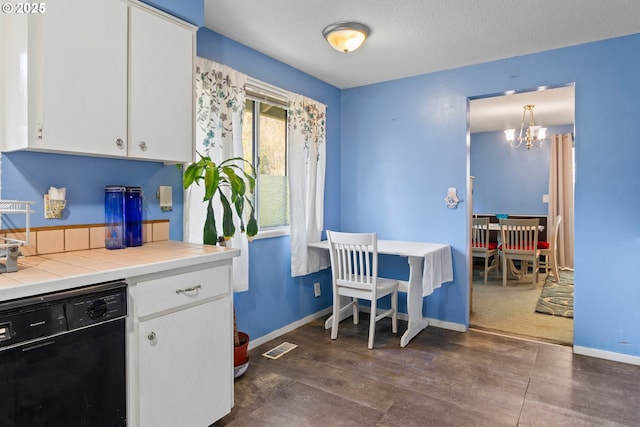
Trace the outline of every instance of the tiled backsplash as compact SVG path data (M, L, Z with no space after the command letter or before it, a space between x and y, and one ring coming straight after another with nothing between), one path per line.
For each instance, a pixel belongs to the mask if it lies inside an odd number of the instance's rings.
M93 224L95 225L78 226L40 227L30 230L30 243L20 248L21 253L25 256L40 255L81 250L105 248L105 228L103 224ZM153 221L145 221L143 225L143 243L147 242L169 240L169 220L155 220ZM0 230L0 236L20 240L25 240L25 230Z

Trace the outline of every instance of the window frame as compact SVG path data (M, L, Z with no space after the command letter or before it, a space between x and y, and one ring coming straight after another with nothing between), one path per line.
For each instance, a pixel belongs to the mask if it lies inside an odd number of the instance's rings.
M252 122L252 157L251 161L255 168L257 173L256 182L256 191L254 200L256 211L256 215L259 221L259 186L260 148L259 144L260 136L260 108L261 104L267 104L284 110L285 114L285 175L288 179L289 173L288 152L289 146L287 124L287 120L289 112L288 107L288 98L286 94L279 89L261 82L253 80L246 83L245 88L246 97L247 101L253 101ZM259 222L259 230L254 239L260 239L291 235L290 220L289 224L280 226L262 227ZM246 102L244 108L246 111Z

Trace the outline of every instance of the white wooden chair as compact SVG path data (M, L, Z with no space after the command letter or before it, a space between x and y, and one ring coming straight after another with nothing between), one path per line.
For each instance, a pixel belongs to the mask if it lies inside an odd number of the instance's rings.
M377 237L376 233L347 233L331 231L327 231L327 237L329 241L333 291L333 310L331 338L336 340L338 333L338 326L340 318L340 311L352 306L354 324L358 324L359 320L358 298L371 301L371 307L368 348L373 349L376 322L385 317L392 317L392 332L397 334L397 304L398 284L396 280L386 279L377 277L378 267ZM377 312L377 300L387 295L391 295L391 308L379 314ZM351 302L341 308L342 296L351 298Z
M545 268L545 272L547 275L551 271L556 282L559 278L559 274L557 262L557 238L560 224L562 220L562 216L557 216L548 242L539 242L538 247L540 250L540 256L545 258L543 262L541 257L540 268Z
M508 219L500 219L501 236L502 236L500 248L502 253L503 273L503 286L507 286L507 281L509 269L507 268L509 261L517 260L521 261L521 265L520 272L523 280L528 271L528 263L532 262L532 283L536 285L538 278L540 250L537 248L539 227L539 219Z
M488 283L487 282L489 271L495 269L497 280L498 274L497 242L490 242L489 237L489 217L483 218L472 218L472 228L471 232L472 236L471 240L472 248L472 257L484 258L484 284ZM493 259L492 263L490 266L489 261L492 257Z

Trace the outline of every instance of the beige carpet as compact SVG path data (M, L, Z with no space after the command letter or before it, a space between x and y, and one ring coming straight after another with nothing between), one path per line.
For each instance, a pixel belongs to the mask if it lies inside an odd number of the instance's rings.
M471 327L479 329L539 339L545 341L569 345L573 345L573 319L539 313L535 312L536 305L544 284L545 274L539 274L539 280L535 287L530 283L520 283L516 280L510 280L507 287L503 287L501 278L496 280L494 271L490 272L487 285L484 285L481 273L484 267L474 264L472 312L470 320Z

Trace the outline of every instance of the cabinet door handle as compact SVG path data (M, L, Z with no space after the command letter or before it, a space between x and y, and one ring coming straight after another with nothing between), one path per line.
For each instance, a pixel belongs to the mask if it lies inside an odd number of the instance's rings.
M176 290L176 294L184 293L189 292L196 291L202 288L203 287L199 284L192 287L185 288Z
M153 341L156 339L156 335L155 332L150 332L147 337L149 341Z
M122 139L118 138L117 140L116 138L116 145L119 149L123 149L124 147L124 143Z
M141 151L146 151L147 147L147 145L145 141L140 141L139 143L139 147Z

